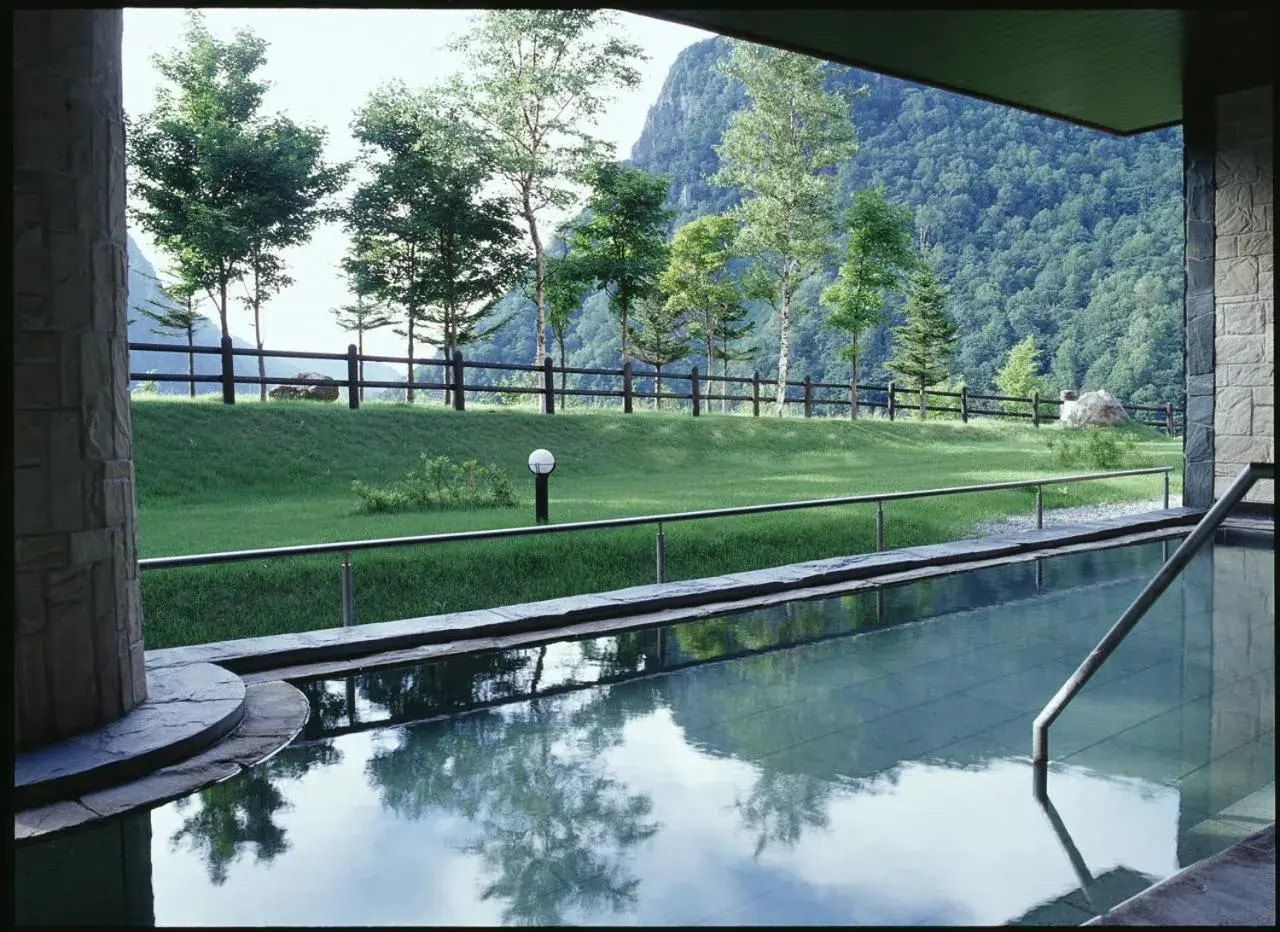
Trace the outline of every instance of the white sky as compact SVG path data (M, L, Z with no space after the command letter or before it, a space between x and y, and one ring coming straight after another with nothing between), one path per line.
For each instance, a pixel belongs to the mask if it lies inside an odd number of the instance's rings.
M353 114L374 88L395 78L417 88L446 78L460 69L459 58L442 47L465 27L472 10L376 10L310 9L204 9L205 22L216 36L229 40L237 29L247 28L269 43L261 77L272 84L264 99L264 113L283 112L298 122L316 123L328 131L326 157L333 161L355 159L359 149L348 128ZM284 253L294 285L275 298L264 312L264 336L267 347L340 352L351 339L336 324L329 309L351 300L338 267L347 244L340 225L319 227L309 244ZM597 135L615 144L619 158L629 155L672 62L683 48L712 34L634 14L619 13L619 26L651 56L641 67L641 85L619 97L597 123ZM180 45L186 19L182 9L126 9L124 15L123 68L125 110L133 116L151 110L159 77L150 60L156 52L168 53ZM385 329L366 339L366 352L398 353L401 341ZM241 337L251 338L252 322L247 310L232 309L232 331ZM163 272L164 259L140 229L130 231L149 259Z

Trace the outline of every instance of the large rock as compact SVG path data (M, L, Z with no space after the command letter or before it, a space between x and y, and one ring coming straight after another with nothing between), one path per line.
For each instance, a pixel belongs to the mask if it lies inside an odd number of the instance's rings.
M312 400L326 402L331 402L337 400L339 396L339 389L338 382L332 378L318 373L301 372L296 374L293 378L304 379L322 380L322 384L314 385L281 385L269 391L269 397L276 400Z
M1105 390L1084 392L1079 398L1074 400L1064 399L1060 409L1060 420L1066 427L1115 426L1128 420L1127 414L1122 404Z

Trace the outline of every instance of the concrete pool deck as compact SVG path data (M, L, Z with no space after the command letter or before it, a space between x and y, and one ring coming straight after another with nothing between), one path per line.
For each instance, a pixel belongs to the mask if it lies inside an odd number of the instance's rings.
M1133 925L1156 926L1218 925L1273 926L1276 922L1275 882L1276 873L1275 824L1268 828L1156 884L1084 925Z

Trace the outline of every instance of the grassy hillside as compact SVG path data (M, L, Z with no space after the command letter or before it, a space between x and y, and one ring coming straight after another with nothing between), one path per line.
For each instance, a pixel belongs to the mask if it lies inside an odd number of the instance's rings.
M1067 474L1045 449L1046 428L988 422L761 419L653 413L570 412L549 417L526 411L367 406L359 411L303 404L234 406L181 399L136 399L133 410L141 557L532 524L532 481L524 464L531 449L546 446L558 459L550 490L553 522ZM384 551L354 557L358 621L369 622L602 590L653 581L653 531L647 528L512 541ZM338 557L316 557L143 573L145 641L152 648L340 624ZM720 519L666 528L668 579L690 578L873 549L874 507L850 506L780 515ZM352 480L381 483L398 479L423 452L494 462L506 469L525 499L519 508L384 515L358 514ZM979 518L1031 511L1031 489L886 505L886 547L897 547L962 537ZM1046 489L1046 507L1155 496L1160 488L1158 476ZM1149 432L1129 465L1177 465L1180 445Z

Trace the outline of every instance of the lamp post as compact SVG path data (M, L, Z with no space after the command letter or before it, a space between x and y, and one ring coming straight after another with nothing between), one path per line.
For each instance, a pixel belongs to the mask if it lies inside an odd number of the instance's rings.
M535 477L535 514L536 522L540 524L548 523L548 478L555 468L555 458L547 449L537 449L530 454L528 461L528 467Z

